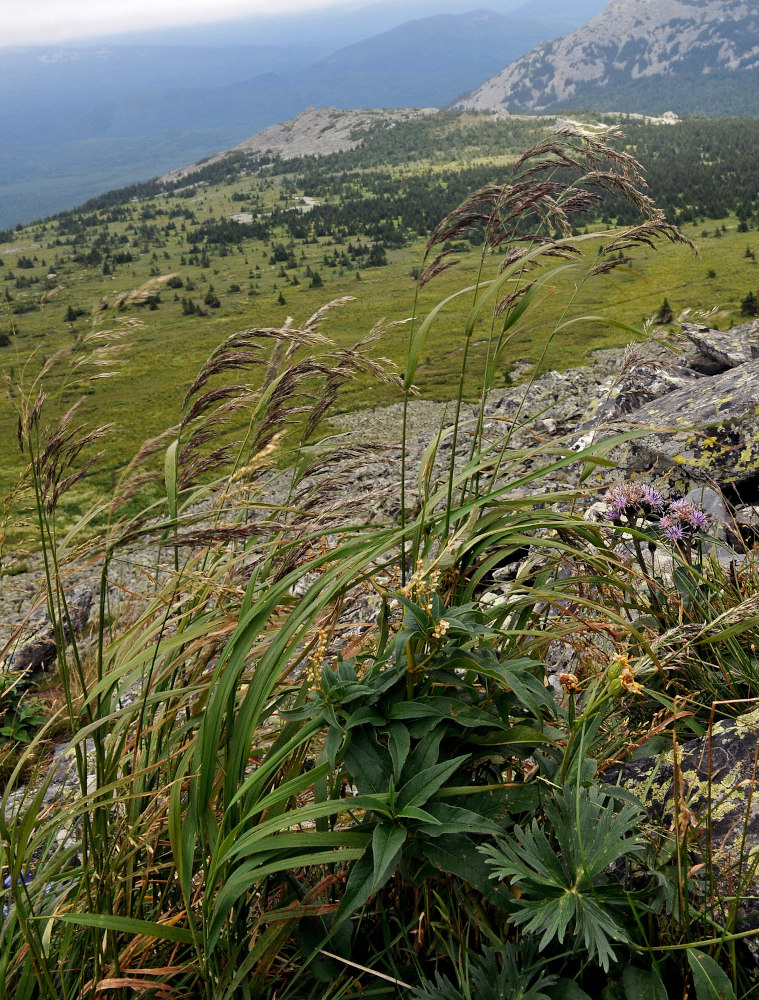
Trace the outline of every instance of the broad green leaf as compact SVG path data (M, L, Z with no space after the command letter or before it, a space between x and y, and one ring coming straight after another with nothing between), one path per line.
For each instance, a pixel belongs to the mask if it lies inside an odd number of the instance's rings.
M500 907L509 908L513 902L513 896L507 887L492 882L482 856L478 852L471 840L467 836L454 834L429 840L422 847L423 852L433 866L439 870L455 875L477 890L486 898Z
M474 811L445 803L441 801L428 802L427 811L438 825L426 831L429 836L439 836L452 833L479 834L489 834L493 836L499 836L503 834L503 830L501 826L482 815Z
M403 773L406 779L412 777L437 762L439 755L439 747L444 735L444 728L440 726L435 726L421 738L408 757Z
M727 976L717 963L711 957L696 949L688 949L687 954L688 962L692 973L696 995L696 1000L737 1000L731 983Z
M356 729L353 733L353 738L345 753L344 760L346 766L360 792L365 793L379 793L387 791L393 774L393 767L388 751L378 744L371 730Z
M373 890L373 873L374 869L373 852L367 849L361 857L353 864L333 922L333 929L352 914L368 900Z
M340 728L332 726L327 730L326 745L326 751L328 760L331 768L334 769L336 765L337 756L342 745L344 734Z
M410 819L422 822L427 827L437 829L440 825L439 821L429 812L416 806L406 806L402 812L397 814L397 818L402 819Z
M399 813L409 806L422 806L468 758L468 755L463 755L452 760L432 765L413 777L399 790L396 802L396 808Z
M517 746L554 743L555 741L547 734L529 726L518 724L503 731L481 736L469 736L470 741L475 744L490 747Z
M376 827L372 838L373 872L372 876L373 882L372 891L377 892L385 883L394 871L402 848L407 836L407 830L405 826L393 823L382 823Z
M363 706L355 711L347 720L345 724L345 729L349 730L365 724L376 726L383 726L386 721L382 715L370 706Z
M655 969L641 969L634 966L629 966L624 970L622 978L626 996L626 1000L667 1000L667 993L660 977Z
M401 722L395 721L390 723L388 730L388 749L392 760L394 781L398 783L410 749L410 735L408 729Z
M559 980L550 992L552 1000L593 1000L588 994L580 988L574 980L564 978Z

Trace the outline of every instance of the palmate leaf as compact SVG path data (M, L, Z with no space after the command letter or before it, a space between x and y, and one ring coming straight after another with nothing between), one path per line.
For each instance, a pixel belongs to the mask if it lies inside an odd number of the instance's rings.
M545 806L546 816L554 830L568 870L573 873L583 887L591 885L606 868L621 857L643 851L643 844L638 836L631 836L643 814L642 806L626 802L617 812L611 807L609 798L593 785L589 789L565 786L563 794Z
M583 942L590 956L607 969L615 957L610 941L628 941L626 933L610 911L619 906L623 896L617 883L606 884L605 871L613 862L644 849L641 840L633 833L642 811L628 802L616 813L610 799L595 787L565 786L545 808L547 824L558 842L559 851L535 818L529 828L514 827L513 841L478 848L494 871L491 877L507 878L524 890L514 922L523 926L526 933L540 936L541 951L554 940L563 943L570 923L574 922L576 939Z
M569 877L556 853L536 819L534 819L530 827L526 829L515 827L512 833L519 845L518 849L509 843L501 843L497 845L484 844L478 849L487 857L487 863L495 868L490 878L510 879L514 882L524 886L526 890L545 888L561 892L568 886Z

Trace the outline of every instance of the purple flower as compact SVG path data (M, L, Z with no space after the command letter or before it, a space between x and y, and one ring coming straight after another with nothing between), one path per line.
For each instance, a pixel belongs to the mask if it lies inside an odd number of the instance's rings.
M654 509L660 509L663 504L663 500L659 492L654 489L651 486L647 485L643 487L643 502L651 508Z
M682 539L684 534L682 524L670 516L666 515L660 519L659 526L664 536L673 542L678 542Z
M669 509L670 514L678 515L682 514L687 515L693 509L695 509L693 504L683 498L671 502Z
M692 529L696 531L703 530L707 527L709 518L707 514L702 510L698 508L694 508L688 516L688 522Z
M667 523L678 523L686 531L701 531L708 525L709 517L703 509L684 499L680 499L671 503L666 515ZM663 517L662 526L664 521Z
M616 520L624 514L631 514L646 513L661 507L662 500L660 494L647 484L629 483L618 484L608 490L604 496L604 501L610 509L607 515L611 520Z

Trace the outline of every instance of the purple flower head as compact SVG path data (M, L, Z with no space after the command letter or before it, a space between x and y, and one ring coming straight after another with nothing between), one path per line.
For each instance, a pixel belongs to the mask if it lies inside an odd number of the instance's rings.
M659 526L663 535L669 540L673 542L679 542L683 537L683 527L681 523L671 516L665 515L660 519Z
M679 523L685 531L699 531L705 529L708 524L709 518L705 511L698 506L684 499L680 499L671 503L666 515L668 522Z
M688 517L688 523L694 531L699 531L703 530L707 527L709 519L707 514L701 509L695 507Z
M612 521L618 519L624 514L633 514L644 513L661 508L662 500L658 492L648 485L628 482L626 483L618 484L608 490L604 496L604 501L610 509L607 515Z
M643 487L643 503L655 510L661 509L663 504L663 500L660 493L648 485Z
M625 491L621 485L617 485L607 491L604 496L604 502L611 507L622 508L626 505L628 501Z
M693 504L683 498L671 502L668 513L672 515L679 516L683 514L687 516L691 509L693 509Z

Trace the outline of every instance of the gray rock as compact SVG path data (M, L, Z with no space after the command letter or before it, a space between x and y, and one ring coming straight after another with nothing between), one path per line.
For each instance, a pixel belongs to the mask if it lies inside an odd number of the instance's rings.
M732 367L737 367L759 357L759 324L755 321L750 323L742 324L723 332L704 326L688 323L682 323L682 329L691 341L707 356L722 364Z
M653 461L662 460L669 465L682 467L693 480L724 483L738 483L751 477L759 471L759 361L753 361L708 379L702 379L693 387L680 389L641 407L627 419L630 427L653 428L652 433L636 440L631 449Z
M14 672L27 671L34 673L38 671L51 669L57 659L58 651L53 626L46 614L38 612L30 617L30 624L39 625L30 632L22 633L23 643L2 661L1 665L3 669ZM78 634L83 630L89 618L93 600L93 592L87 587L79 587L70 597L68 603L68 620L63 623L63 634L66 642L71 641L72 634Z
M734 719L716 722L706 737L692 740L658 754L608 769L603 776L608 783L626 788L638 797L646 808L652 823L662 832L670 831L673 836L686 836L691 861L711 866L718 885L733 897L737 885L746 898L756 897L759 891L759 879L755 859L759 843L759 796L755 795L757 745L759 741L759 709Z

